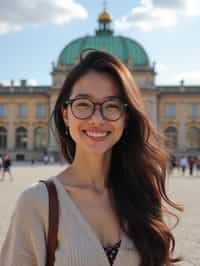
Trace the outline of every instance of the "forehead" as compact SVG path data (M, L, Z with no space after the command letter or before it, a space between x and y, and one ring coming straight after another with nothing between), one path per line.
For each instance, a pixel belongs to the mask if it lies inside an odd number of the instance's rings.
M77 81L75 83L72 89L72 92L71 97L75 97L81 95L87 95L95 99L104 99L110 96L120 96L120 91L119 86L116 81L112 78L112 76L102 73L93 72L89 72L83 76Z

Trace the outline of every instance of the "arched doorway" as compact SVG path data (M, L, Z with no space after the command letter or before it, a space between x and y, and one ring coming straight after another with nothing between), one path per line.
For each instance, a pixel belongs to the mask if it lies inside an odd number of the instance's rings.
M178 143L178 130L174 127L168 127L164 132L164 133L166 137L166 142L167 146L171 149L175 149L177 147Z
M15 135L16 143L16 148L21 149L25 149L27 148L27 144L28 138L27 129L23 127L20 127L16 129L16 137Z
M7 129L3 127L0 127L0 149L3 150L7 149Z
M35 129L34 134L34 145L36 149L40 149L42 150L47 148L48 140L48 136L47 131L46 129L42 127L39 127Z
M187 147L190 149L200 149L200 129L196 127L191 127L189 128L188 128L186 137L187 141Z

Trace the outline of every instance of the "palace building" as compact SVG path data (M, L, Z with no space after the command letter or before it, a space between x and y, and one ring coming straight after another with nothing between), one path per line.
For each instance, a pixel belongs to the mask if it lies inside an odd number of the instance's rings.
M13 160L40 160L45 153L53 154L57 159L59 155L58 145L50 128L50 116L60 90L67 74L78 60L80 52L84 49L89 48L94 48L103 50L111 53L121 59L128 67L133 74L144 98L146 108L153 122L167 137L167 141L174 154L179 155L186 153L189 155L200 155L200 86L185 86L183 80L178 86L159 86L155 84L155 75L156 77L155 65L151 63L147 53L140 43L133 39L119 35L115 35L111 27L112 19L105 7L103 11L98 18L98 28L93 35L87 35L74 40L66 45L58 57L57 63L52 65L52 82L51 86L31 86L26 83L26 80L22 80L20 85L16 86L12 80L9 86L0 85L0 155L8 152Z

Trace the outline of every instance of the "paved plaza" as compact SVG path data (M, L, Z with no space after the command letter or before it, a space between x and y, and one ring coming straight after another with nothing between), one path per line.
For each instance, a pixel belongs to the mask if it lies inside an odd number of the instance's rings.
M184 266L200 266L200 209L199 205L200 199L200 174L190 177L187 172L184 177L177 169L171 176L168 183L168 190L171 198L184 205L185 211L180 217L180 224L175 230L176 244L177 242L176 253L184 257L184 261L179 265ZM42 165L17 165L12 167L12 171L14 176L14 181L10 183L8 176L4 182L0 182L0 209L1 213L0 226L0 248L1 246L7 230L10 218L16 199L21 191L30 184L42 179L55 175L62 170L65 166L55 165L50 165L46 166Z

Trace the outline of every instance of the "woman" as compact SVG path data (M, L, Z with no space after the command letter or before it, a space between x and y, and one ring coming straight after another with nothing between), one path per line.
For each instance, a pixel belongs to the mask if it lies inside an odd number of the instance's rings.
M133 80L132 75L122 62L108 53L100 51L89 51L85 57L81 56L80 62L76 65L68 76L58 97L53 114L56 130L63 155L71 165L56 177L51 177L57 188L60 208L60 217L58 237L58 244L56 252L56 266L107 266L111 265L118 266L170 266L180 259L173 258L173 253L175 241L171 231L165 222L163 217L166 209L162 203L166 203L175 208L180 210L180 208L166 196L165 185L166 169L168 162L168 156L159 133L154 129L145 111L140 93ZM43 184L35 184L24 191L18 201L4 245L0 259L0 265L5 266L45 265L45 242L48 225L48 194ZM6 258L10 262L5 264Z

